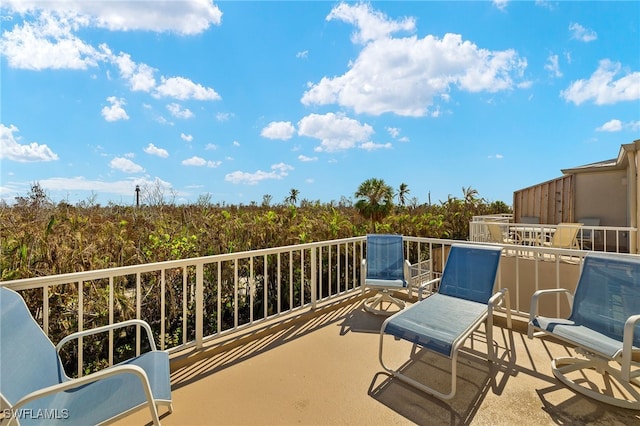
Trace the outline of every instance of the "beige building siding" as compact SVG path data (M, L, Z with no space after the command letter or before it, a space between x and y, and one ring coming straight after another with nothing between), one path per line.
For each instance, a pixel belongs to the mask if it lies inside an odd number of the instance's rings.
M591 217L600 218L600 226L630 226L628 199L628 190L626 170L615 170L613 171L581 173L574 175L576 188L575 195L575 216L577 222L580 218Z

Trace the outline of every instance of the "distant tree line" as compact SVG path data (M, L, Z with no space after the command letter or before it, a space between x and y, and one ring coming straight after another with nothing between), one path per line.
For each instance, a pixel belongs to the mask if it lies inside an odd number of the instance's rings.
M0 278L7 280L202 256L358 236L371 232L397 233L411 236L460 239L468 239L470 221L473 216L511 212L510 207L501 201L490 202L480 197L477 191L471 188L462 188L462 198L451 196L437 204L419 204L416 199L408 200L409 188L403 182L397 191L380 179L372 178L363 182L355 191L355 203L345 197L339 202L322 203L318 201L299 200L299 191L293 188L282 203L274 204L271 196L265 195L262 204L236 205L212 204L210 197L202 196L193 204L177 205L156 191L140 207L111 204L101 206L93 199L73 205L66 202L53 203L38 183L33 184L29 193L15 198L15 204L0 203Z

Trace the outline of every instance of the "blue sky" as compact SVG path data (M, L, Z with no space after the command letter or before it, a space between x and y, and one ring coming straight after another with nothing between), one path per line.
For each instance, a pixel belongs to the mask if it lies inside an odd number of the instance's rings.
M419 203L462 196L462 188L472 187L488 200L512 203L512 192L562 175L560 170L616 157L621 145L640 138L640 2L509 1L375 2L285 1L49 1L3 0L1 6L0 198L9 202L26 194L37 181L54 201L133 204L136 184L150 197L154 194L179 203L194 203L203 195L215 203L240 204L261 203L266 194L279 204L296 188L299 199L327 202L350 198L365 179L380 178L396 189L404 182Z

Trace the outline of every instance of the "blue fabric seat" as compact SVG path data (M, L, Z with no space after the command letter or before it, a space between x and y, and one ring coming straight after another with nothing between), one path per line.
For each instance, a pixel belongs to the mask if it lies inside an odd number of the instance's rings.
M21 296L12 290L0 286L0 393L21 425L39 424L91 425L122 417L132 410L146 406L150 409L153 422L159 424L157 404L168 405L171 412L171 395L168 352L157 351L148 324L134 320L73 334L64 339L56 348L33 318ZM75 338L120 327L126 325L140 325L146 330L150 339L151 351L116 365L77 379L68 377L64 371L58 352L62 344Z
M492 329L494 308L505 305L507 316L508 326L511 327L511 320L508 293L505 289L493 294L501 253L501 247L461 244L453 244L451 248L441 277L425 284L431 286L439 284L437 292L390 317L383 323L380 333L379 357L382 367L394 376L425 392L445 400L454 397L456 392L456 372L458 351L464 343L482 324L486 322L488 360L494 361ZM397 338L409 341L425 349L451 359L451 384L449 393L439 391L404 375L401 371L386 366L383 357L383 344L385 335L392 335Z
M536 291L532 297L528 333L529 339L538 336L551 336L573 345L584 357L565 357L553 359L552 370L557 378L574 390L587 396L619 407L640 409L640 372L638 360L640 354L640 258L631 255L604 253L589 253L585 258L575 292L564 289L549 289ZM577 380L572 379L568 374L585 369L592 369L607 375L606 379L613 378L628 392L626 398L598 390L598 386L583 386L585 376L581 374ZM551 318L538 315L538 308L542 295L566 293L572 311L568 318Z

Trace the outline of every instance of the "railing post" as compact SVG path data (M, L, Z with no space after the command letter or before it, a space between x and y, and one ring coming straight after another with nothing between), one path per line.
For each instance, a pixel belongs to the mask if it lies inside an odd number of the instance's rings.
M203 265L200 261L196 266L196 281L195 304L196 309L195 316L195 338L196 348L201 349L203 346L203 335L204 323L203 319L204 303L204 280Z
M311 274L310 278L311 288L311 301L312 309L316 309L317 301L317 272L316 247L312 247L310 251L311 251Z

